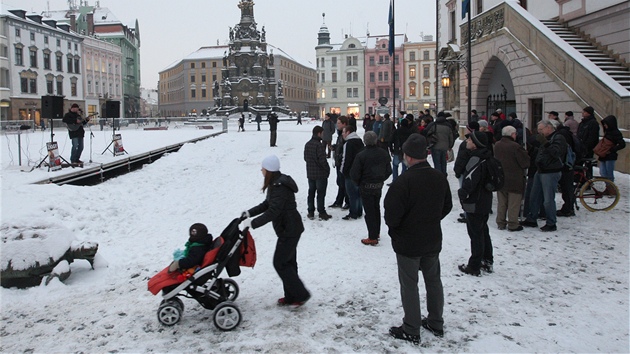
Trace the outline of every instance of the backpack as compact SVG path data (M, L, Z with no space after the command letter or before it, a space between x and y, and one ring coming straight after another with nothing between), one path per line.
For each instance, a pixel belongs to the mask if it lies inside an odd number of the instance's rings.
M239 247L241 258L240 256L239 264L240 266L249 267L254 267L256 260L256 249L254 239L248 231L246 236L243 239L240 248Z
M484 161L483 165L484 179L484 187L489 191L493 192L498 191L502 189L504 185L505 179L504 173L502 165L500 161L494 157L490 157Z
M573 150L570 145L567 144L567 151L564 163L565 167L570 168L568 169L573 169L575 162L577 158L576 154Z

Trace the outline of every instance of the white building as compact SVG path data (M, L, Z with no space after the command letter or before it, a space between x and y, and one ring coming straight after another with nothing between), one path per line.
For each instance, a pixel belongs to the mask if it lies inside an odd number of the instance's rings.
M106 100L120 101L123 99L122 92L122 50L118 45L91 37L83 36L83 43L84 83L85 90L84 91L85 102L88 114L93 114L97 113L102 117L106 116L102 108Z
M426 36L425 40L421 42L407 42L403 44L404 60L404 95L403 100L406 105L402 108L408 113L413 113L416 117L420 111L428 110L434 111L436 107L436 72L435 67L436 63L435 52L436 42L432 40L432 36Z
M328 29L324 22L318 33L318 45L316 49L316 61L317 79L316 83L318 111L319 118L330 112L345 115L354 114L357 118L367 111L365 105L365 80L364 76L365 58L365 43L355 37L347 36L341 44L331 44Z
M8 76L2 78L3 85L8 85L8 103L6 96L7 87L3 88L2 99L3 111L2 118L10 120L31 120L39 125L41 110L41 97L45 95L64 96L64 112L75 102L83 107L83 70L81 58L82 50L82 37L70 31L70 25L58 25L55 21L45 20L40 15L28 14L23 10L11 10L7 11L3 9L0 15L1 37L6 38L0 54L2 66L0 70L3 76Z

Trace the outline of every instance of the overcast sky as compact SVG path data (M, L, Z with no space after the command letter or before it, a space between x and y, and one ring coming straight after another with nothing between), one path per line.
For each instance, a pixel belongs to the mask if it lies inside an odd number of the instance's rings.
M226 43L228 39L228 28L240 22L239 0L100 0L100 6L109 8L122 23L133 26L135 19L139 21L141 45L141 74L142 86L146 88L157 88L158 73L173 63L180 60L200 47ZM325 21L331 34L331 43L340 43L345 35L364 36L368 30L371 35L387 34L389 0L366 1L362 0L255 0L254 14L259 30L265 25L267 41L303 62L307 61L314 62L318 31L322 24L322 13L326 14ZM396 33L407 33L409 41L421 41L421 34L435 36L435 0L395 0ZM68 0L1 0L5 9L20 9L41 13L50 3L50 10L68 9ZM92 0L88 4L93 5L98 1Z

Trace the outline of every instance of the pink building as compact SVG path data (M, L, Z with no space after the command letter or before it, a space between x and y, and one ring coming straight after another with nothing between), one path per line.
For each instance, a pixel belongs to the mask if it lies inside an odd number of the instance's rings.
M404 110L404 86L402 78L402 74L404 69L403 62L403 48L402 44L407 41L406 35L399 34L395 36L394 67L394 71L392 74L392 67L391 58L388 53L389 39L388 35L374 36L368 36L365 52L365 102L368 113L376 113L376 108L380 106L378 101L380 97L386 97L388 101L386 105L390 110L390 114L392 114L392 107L395 103L396 111ZM395 85L392 91L392 79Z

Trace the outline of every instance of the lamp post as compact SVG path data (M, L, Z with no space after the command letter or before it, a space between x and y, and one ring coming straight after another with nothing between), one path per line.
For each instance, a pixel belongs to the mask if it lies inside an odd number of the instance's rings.
M441 77L441 83L443 88L449 88L450 86L450 77L446 69L444 69L442 74Z

